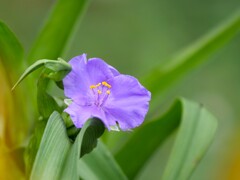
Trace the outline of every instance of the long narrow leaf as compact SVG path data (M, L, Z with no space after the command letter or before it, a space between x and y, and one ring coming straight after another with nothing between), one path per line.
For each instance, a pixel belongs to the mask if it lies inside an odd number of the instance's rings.
M64 124L64 123L60 115L56 112L54 112L50 117L49 119L45 130L41 142L32 171L30 179L35 180L48 180L59 179L61 174L63 165L65 161L67 154L71 146L71 144L68 138Z
M80 158L81 157L85 154L91 152L95 147L97 144L97 138L99 138L103 133L105 128L103 123L98 119L94 118L92 118L86 122L78 135L69 153L65 163L63 172L61 176L61 179L77 179L79 178L78 167L78 162Z
M94 118L87 121L81 130L73 145L67 135L66 129L62 118L59 113L53 112L49 119L42 138L36 158L33 167L30 179L38 180L71 179L79 179L78 164L80 157L89 152L96 146L97 138L103 134L105 128L103 124L100 120Z
M13 82L15 79L16 75L22 71L24 67L23 54L23 49L20 43L16 37L13 33L4 23L0 21L0 61L7 70L11 72L9 73L8 74ZM14 78L12 77L13 75L14 77Z
M72 36L72 33L77 23L79 18L82 16L85 11L88 0L58 0L47 22L36 41L31 51L30 52L27 60L29 64L33 64L37 59L56 59L59 57L61 57L67 45L67 43ZM45 105L45 102L54 102L51 104L55 104L53 98L47 94L45 90L38 90L38 105ZM42 98L39 96L44 96L44 102L40 102ZM41 112L48 116L50 114L48 113ZM51 110L47 110L51 112L49 113L53 112ZM42 107L37 107L40 109Z
M152 71L150 73L145 79L144 83L152 93L153 97L157 94L161 93L165 90L177 80L184 75L201 64L208 60L208 57L216 52L219 48L223 46L237 34L240 30L240 11L239 11L225 23L208 34L195 43L190 45L189 47L181 52L171 59L167 60L165 64L161 64L160 66L156 68Z
M56 59L62 55L75 27L78 19L82 16L85 10L88 0L58 0L58 1L54 9L45 26L41 32L32 49L29 56L28 61L31 65L35 60L44 58L51 59Z
M23 55L23 49L21 45L16 37L13 33L4 23L0 22L0 82L1 86L0 91L0 100L1 98L0 107L0 114L3 128L0 135L8 146L9 147L15 147L21 144L26 135L28 131L29 124L29 120L26 114L25 108L30 96L31 96L31 92L29 92L29 96L24 96L23 93L25 89L23 87L14 92L11 92L11 87L16 80L22 70L24 66Z
M200 152L194 154L193 158L197 158L198 161L194 161L195 165L198 163L213 137L213 134L216 128L216 120L203 107L182 98L176 101L170 110L163 116L153 121L148 122L147 124L141 127L132 135L123 148L118 151L115 156L117 161L120 165L129 178L132 179L136 176L143 166L155 151L172 132L177 129L181 121L181 127L184 127L190 131L198 130L197 134L199 131L206 134L205 139L201 139L198 147ZM186 121L193 122L193 126L186 127ZM182 164L186 163L187 164L192 161L182 161ZM195 166L191 166L191 172ZM202 112L206 113L202 116ZM192 136L195 134L187 134Z
M107 179L122 180L126 180L127 178L122 171L111 154L108 150L103 144L104 143L99 142L98 145L94 151L80 159L78 166L78 168L79 174L82 179L101 180Z
M134 132L127 142L115 155L116 160L130 179L136 176L137 174L146 162L151 156L155 151L174 130L179 126L181 113L181 104L178 100L164 116L148 123L144 124L134 131ZM129 163L124 163L127 161Z
M26 176L29 178L34 162L42 139L43 134L47 124L47 120L44 120L36 122L34 131L31 138L30 139L27 147L24 153L25 171Z
M152 100L151 104L150 115L154 111L159 103L158 98L155 96L165 93L165 91L171 87L171 85L189 72L201 64L208 60L208 57L213 54L221 47L225 45L230 40L239 32L240 28L240 13L239 11L225 23L211 32L189 47L178 54L173 58L165 62L166 63L159 66L152 70L148 76L143 79L143 84L151 91L152 95ZM129 167L127 171L132 172L135 176L135 172L139 170L136 168L133 161L129 161L128 166L132 166L134 167ZM125 146L120 152L122 155L127 153L127 149L133 149L129 148L129 143ZM150 154L150 152L148 155L138 156L145 160ZM117 154L117 160L122 161L125 159L120 160L122 156ZM152 147L149 147L149 152L151 148L156 149ZM135 165L140 167L144 160L140 165ZM138 139L137 135L133 136ZM172 122L169 122L169 126ZM167 138L168 134L165 135ZM153 140L149 141L152 142Z
M217 121L214 116L205 109L201 105L188 101L182 101L184 108L182 114L182 120L180 128L169 160L163 176L163 180L186 180L191 176L192 172L199 162L211 143L213 139L217 126Z

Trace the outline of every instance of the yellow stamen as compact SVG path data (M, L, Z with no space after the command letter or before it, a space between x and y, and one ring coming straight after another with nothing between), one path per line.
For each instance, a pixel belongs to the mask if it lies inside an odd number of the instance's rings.
M111 88L111 85L104 81L103 80L102 85L107 87L110 88Z
M98 87L102 84L100 83L99 83L95 86Z
M105 87L106 82L104 81L103 80L102 85L104 85Z
M105 92L109 95L111 93L110 90L108 90Z
M98 95L99 94L102 94L102 91L101 90L97 90Z
M95 85L91 85L90 88L91 89L93 89L97 87Z

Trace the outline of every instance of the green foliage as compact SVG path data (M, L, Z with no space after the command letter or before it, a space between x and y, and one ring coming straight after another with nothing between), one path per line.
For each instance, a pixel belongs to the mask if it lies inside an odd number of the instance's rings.
M52 60L44 59L36 61L35 63L28 67L20 77L19 79L13 87L12 90L14 90L18 84L20 84L29 74L38 69L44 66L49 69L50 69L55 72L59 72L63 71L67 73L65 75L71 70L71 66L66 62L63 59L59 58L57 59L59 60ZM64 73L63 76L64 78Z
M66 134L66 131L64 123L60 115L56 112L54 112L50 117L49 119L42 138L33 167L30 179L35 180L50 180L59 179L62 171L62 168L61 168L64 164L65 159L68 152L71 146L71 144Z
M153 121L151 121L142 126L137 130L134 133L130 139L127 142L123 148L115 155L117 161L129 178L133 179L151 156L167 137L172 134L172 132L178 128L180 122L180 129L177 136L176 144L180 145L175 145L173 154L178 152L181 148L182 152L181 156L174 155L174 160L178 161L180 166L184 167L188 170L184 175L183 179L188 177L194 168L198 163L214 137L214 133L216 129L216 119L200 105L182 98L175 102L171 109L163 116ZM176 170L181 170L181 167L176 167L168 169L172 175L175 169L176 173L173 179L179 177L180 173ZM172 158L169 163L173 162ZM127 159L128 163L125 163Z
M240 17L239 13L233 16L229 21L220 27L213 31L208 35L204 37L194 45L190 46L187 50L185 50L174 58L152 71L147 77L144 82L152 93L153 97L152 103L158 104L154 98L159 94L164 92L164 90L168 89L170 85L177 80L183 75L186 74L196 67L207 60L207 57L229 41L240 29ZM163 141L167 137L171 134L174 129L176 129L179 123L178 115L179 111L171 114L167 114L164 116L157 119L165 119L165 121L152 121L143 126L133 134L127 142L119 152L115 156L120 165L123 169L126 174L131 178L135 177L145 163L151 155ZM144 144L144 148L142 151L138 151L138 149L143 149L138 144ZM138 158L137 162L128 158L134 159L135 154ZM126 158L129 160L127 164L125 162ZM160 137L158 138L151 138L153 137ZM177 108L172 108L177 110ZM174 105L177 106L177 103Z
M177 137L163 176L163 180L188 179L210 145L213 139L217 124L216 119L201 105L182 98L176 101L170 110L163 116L147 122L133 132L126 142L115 155L116 161L101 141L97 146L98 139L103 133L105 128L103 123L99 120L94 118L87 121L81 130L66 125L60 114L63 110L56 102L52 96L47 93L47 90L50 80L55 80L60 87L61 85L61 80L71 69L70 65L61 59L55 60L43 59L35 62L36 59L46 58L55 59L63 55L78 19L82 16L88 3L88 0L58 0L58 1L51 15L36 41L28 57L27 62L33 64L29 66L14 86L13 89L27 76L32 72L39 68L44 67L37 85L37 98L39 114L43 120L36 122L34 133L25 152L25 161L27 176L29 173L31 179L77 179L81 178L86 179L131 179L135 178L152 155L173 132L178 129ZM204 37L169 61L150 72L143 84L149 88L153 95L153 100L156 105L160 103L154 98L168 89L174 82L194 69L204 62L208 60L208 57L214 53L236 35L240 29L240 15L238 13L227 22ZM14 35L4 24L0 22L0 66L8 67L6 71L0 71L0 74L5 76L9 79L8 87L11 87L16 75L11 73L15 71L22 71L24 67L23 54L23 50L20 44ZM15 134L20 134L22 130L26 131L27 122L25 116L15 111L19 106L21 111L23 99L14 97L9 99L14 106L12 113L16 114L5 127L10 132L6 133L13 139ZM19 151L11 151L13 157L22 156L24 147L19 149ZM23 162L22 158L17 158L16 164L20 167ZM21 121L17 120L16 116L21 117ZM23 91L19 96L24 97Z
M153 97L158 94L163 92L163 91L168 89L170 85L184 75L185 75L209 59L208 57L216 52L219 48L223 46L237 34L240 30L240 11L233 15L229 20L200 39L196 43L192 44L186 49L185 49L171 59L170 59L163 64L161 64L150 72L145 79L144 83L149 89L152 93Z
M116 160L130 179L133 179L138 173L147 161L156 150L166 139L171 134L176 130L180 123L181 119L181 101L176 101L169 111L165 115L154 120L146 123L142 126L135 130L131 137L130 137L126 143L115 155ZM126 159L127 161L129 163L126 163Z
M94 118L89 120L84 124L84 125L77 137L69 153L65 163L63 172L61 176L61 179L78 179L79 175L78 170L78 164L79 158L83 156L85 154L90 152L96 147L97 143L97 138L99 138L103 133L105 129L104 124L98 119Z
M27 111L25 106L28 102L28 98L21 96L25 89L21 88L14 92L11 92L11 87L16 78L18 77L21 70L23 70L24 65L23 56L23 49L21 45L15 36L12 32L4 23L0 22L0 82L1 86L0 93L0 113L2 124L4 130L2 130L4 134L2 138L3 138L7 146L15 148L21 144L27 133L29 126L29 121L27 118ZM21 120L17 120L20 118L21 116ZM31 92L28 94L31 95ZM18 134L18 136L15 135Z
M63 53L71 36L79 18L81 18L84 13L88 3L88 0L58 0L58 1L52 13L48 19L44 27L33 46L33 47L28 58L28 63L33 63L37 59L41 59L45 58L50 59L55 59L63 55Z
M11 81L15 81L16 75L18 74L14 73L13 72L13 71L20 72L22 71L24 67L23 54L23 49L20 43L16 37L13 33L4 23L0 21L0 62L3 63L3 66L13 73L11 73L7 74L10 76L11 80Z
M28 60L29 63L33 63L37 59L47 58L52 59L56 59L62 55L72 34L73 34L73 30L77 23L77 21L84 13L85 9L87 6L87 0L73 0L69 1L63 0L58 0L54 9L46 24L37 39L29 55ZM41 61L34 63L32 67L23 75L19 82L29 73L36 68L38 68L43 65L54 71L44 70L42 73L40 78L38 82L37 99L38 108L40 112L40 115L47 119L54 110L61 111L57 104L53 97L52 97L46 92L49 82L49 78L57 82L57 84L61 86L61 81L64 76L69 72L70 66L61 59L60 59L55 63L46 59ZM44 108L48 106L50 108Z
M105 179L124 180L128 178L124 175L124 174L119 166L115 161L111 154L108 150L104 145L103 143L99 142L96 148L91 153L86 155L82 158L80 160L78 164L78 170L79 176L83 179L89 179L94 180Z
M97 138L101 137L104 132L105 128L104 124L103 123L100 119L94 118L90 119L92 120L87 121L81 130L79 135L81 139L81 143L80 147L81 147L79 155L79 157L81 157L88 153L90 153L97 145Z
M44 69L38 81L37 86L37 101L38 109L40 116L44 119L48 119L52 112L56 110L56 111L60 112L61 110L61 109L58 105L54 98L50 95L47 92L48 85L50 81L48 74L52 72L51 71L47 69Z
M36 157L36 155L38 151L41 141L43 135L47 122L46 120L36 121L35 129L30 139L27 147L26 148L24 155L25 169L25 173L27 177L29 177L31 173L32 168Z
M105 150L102 144L99 152L95 153L91 156L83 161L79 160L83 155L92 151L95 147L97 143L97 138L101 136L105 129L103 123L99 120L94 118L87 121L81 130L73 144L71 142L67 135L66 128L63 120L59 113L54 112L49 119L43 135L32 171L30 179L52 179L78 179L79 175L78 163L82 164L87 171L93 172L93 167L85 167L93 162L92 161L96 162L100 158L106 157L109 158L103 161L104 162L99 162L102 168L106 167L107 168L106 172L109 177L115 177L119 175L121 176L117 179L123 179L124 176L114 161L109 152L105 151ZM32 148L30 152L36 151L37 150Z
M45 68L42 72L41 76L39 78L37 86L37 99L39 114L45 119L49 117L51 113L55 110L60 111L60 109L55 100L46 92L50 79L61 81L64 76L71 70L71 66L66 62L63 60L59 58L58 60L49 60L45 59L37 61L26 69L12 89L13 90L15 89L17 85L31 73L36 70L44 66L45 66Z
M210 113L200 104L199 104L183 99L180 100L181 106L181 124L179 128L176 140L174 145L167 165L163 176L163 180L173 180L177 179L182 180L188 179L199 162L202 158L212 141L214 137L217 126L217 121L215 117Z
M55 59L60 56L66 47L66 43L71 36L72 33L78 18L82 15L86 6L87 1L83 0L77 1L71 1L59 0L56 5L54 10L46 25L38 38L29 56L28 61L30 63L34 62L36 59L40 59L40 57L54 57L51 59ZM40 143L46 124L46 120L54 110L60 111L60 108L57 104L53 97L52 97L46 92L50 79L52 79L55 81L59 81L69 72L69 65L62 60L56 61L47 60L45 59L36 62L26 70L24 74L20 78L13 88L23 80L28 74L37 69L43 66L54 71L44 69L38 81L37 98L39 113L44 120L37 122L35 126L37 129L31 139L29 145L25 154L26 168L27 175L31 170L37 151L39 147ZM65 19L65 26L62 26L62 21L63 23ZM60 82L56 83L61 84Z

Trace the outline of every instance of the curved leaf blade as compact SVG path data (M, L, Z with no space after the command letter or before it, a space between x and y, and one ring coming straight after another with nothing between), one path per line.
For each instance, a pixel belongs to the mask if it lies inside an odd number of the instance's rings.
M83 179L89 179L94 180L105 179L124 180L128 179L127 178L111 154L108 150L104 145L103 143L99 142L98 141L98 146L89 154L88 154L79 160L78 167L79 176Z
M166 168L163 176L163 180L176 180L174 179L184 180L188 179L206 151L210 145L213 139L217 126L217 121L215 117L210 113L201 105L185 100L186 101L182 101L184 109L182 115L182 121L178 132L177 137Z
M157 120L146 122L148 123L142 126L138 129L135 132L129 139L123 147L116 153L115 157L117 161L123 170L130 179L133 179L138 173L151 156L170 134L172 134L177 128L180 124L180 128L186 125L186 121L195 122L202 121L206 124L199 123L199 128L197 123L193 124L197 126L197 129L204 131L208 131L209 135L199 146L201 146L201 152L198 156L199 161L207 148L212 140L216 129L216 119L200 105L196 103L191 102L182 98L177 100L167 113L163 116L156 119ZM188 114L198 113L202 111L203 108L204 112L210 116L206 116L206 120L202 119L202 116L194 117ZM209 125L209 127L203 127L203 125ZM187 165L190 161L186 161ZM196 167L194 166L191 170L192 170ZM201 136L196 136L197 138ZM129 163L124 163L127 161ZM144 144L144 148L142 147ZM184 163L182 160L182 164Z
M44 66L56 72L59 71L69 71L71 70L71 66L68 63L61 59L55 60L42 59L37 61L27 68L24 72L20 77L19 79L12 88L13 91L17 86L18 85L31 73L36 70Z
M42 139L42 137L44 133L45 127L46 129L47 122L46 120L42 120L37 122L36 121L35 129L31 137L24 153L24 158L25 166L25 173L27 177L28 178L29 178L34 162Z
M97 143L97 139L102 135L105 129L105 127L101 120L100 120L96 118L92 118L87 121L84 125L77 137L69 153L65 163L63 172L61 176L61 179L77 179L79 178L78 167L78 162L80 158L81 157L85 154L90 152L95 148Z
M71 144L68 138L65 127L64 122L59 113L55 112L53 112L49 119L43 135L37 155L35 160L30 178L30 179L35 180L46 180L59 179L62 171L62 168L69 150L71 146Z
M138 173L146 162L160 145L161 145L168 136L173 133L180 124L181 108L181 103L177 100L167 113L163 116L156 119L152 121L149 121L138 128L134 132L130 137L126 143L115 155L116 160L129 178L129 179L133 179ZM142 147L144 144L144 150ZM124 162L128 162L127 164Z

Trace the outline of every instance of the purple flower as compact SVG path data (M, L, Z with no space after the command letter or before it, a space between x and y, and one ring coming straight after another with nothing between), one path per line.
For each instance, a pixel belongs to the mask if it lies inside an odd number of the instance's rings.
M143 122L149 107L149 102L151 98L151 93L141 85L137 79L131 76L121 74L114 68L98 58L92 58L88 60L85 53L70 60L69 63L72 67L71 71L63 80L65 96L71 99L71 103L65 110L70 116L74 124L77 128L81 128L88 119L92 117L96 117L102 120L102 121L109 130L116 130L119 126L121 130L129 130L140 125Z

